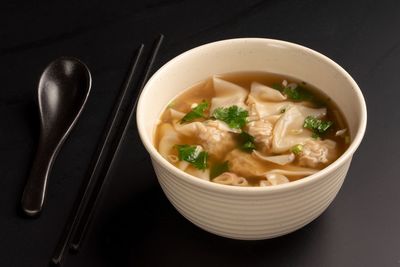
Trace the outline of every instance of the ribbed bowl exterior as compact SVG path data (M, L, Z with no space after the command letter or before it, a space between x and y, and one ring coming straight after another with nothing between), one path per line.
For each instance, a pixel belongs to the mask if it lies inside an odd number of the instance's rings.
M250 240L265 239L283 235L294 231L304 226L319 216L330 204L340 189L350 165L351 158L326 176L310 181L290 190L276 191L268 190L255 192L247 191L232 191L228 194L222 193L215 187L200 187L174 174L153 159L153 165L160 184L167 197L176 209L187 219L204 230L222 236L235 239Z

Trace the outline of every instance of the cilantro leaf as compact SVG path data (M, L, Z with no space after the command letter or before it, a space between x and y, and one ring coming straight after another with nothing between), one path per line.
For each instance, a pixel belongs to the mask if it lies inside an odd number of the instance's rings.
M248 111L235 105L225 108L220 107L220 108L215 109L212 115L214 118L222 121L228 124L229 127L235 129L240 129L245 126L247 117L248 117Z
M316 138L325 133L333 124L333 122L331 121L324 120L318 119L312 116L307 116L302 127L309 129L313 131L313 137Z
M204 101L200 103L189 112L181 119L181 123L190 122L198 118L204 118L205 116L204 114L207 109L208 109L209 105L209 103L208 102L204 100Z
M283 85L278 83L275 83L271 85L271 89L272 88L281 92L285 91L284 90L284 86Z
M322 107L327 106L327 101L329 101L329 99L325 100L322 100L314 96L307 88L306 88L302 86L306 86L306 82L301 82L301 85L293 84L290 86L283 86L282 84L276 83L272 84L271 86L272 88L277 90L284 94L290 99L296 101L309 101L311 102L318 107Z
M304 88L300 86L292 87L291 87L288 86L283 89L283 93L287 95L289 99L297 101L309 101L313 100L313 95L308 91Z
M242 131L238 136L239 139L240 149L247 152L251 152L256 148L254 142L254 137L246 132Z
M229 163L230 162L226 161L222 163L217 163L212 166L210 170L210 179L212 179L220 175L225 172L229 171Z
M191 145L183 144L185 145L176 145L175 147L177 148L178 152L179 159L190 163L196 168L201 170L205 170L208 166L207 159L208 161L208 154L206 151L202 151L200 147L199 146Z
M178 149L179 160L184 160L190 162L194 160L197 156L199 152L200 151L196 151L197 148L198 147L185 144L183 145L176 145L177 151Z

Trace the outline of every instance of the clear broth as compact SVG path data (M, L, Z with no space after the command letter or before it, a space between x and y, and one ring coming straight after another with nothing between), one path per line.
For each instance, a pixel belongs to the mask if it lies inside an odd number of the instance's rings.
M261 72L238 72L218 75L218 78L231 82L243 87L250 92L250 86L252 82L256 82L270 86L274 84L281 84L283 80L300 85L313 95L313 98L317 104L310 104L310 107L318 108L321 105L327 108L327 115L323 118L334 122L330 130L324 134L323 139L329 139L336 142L336 148L338 152L338 157L343 154L349 145L349 137L345 138L335 135L336 131L343 129L349 130L346 120L339 108L325 93L313 86L297 79L284 75ZM160 121L156 128L154 142L157 149L159 148L159 144L162 137L160 131L160 126L164 123L172 123L172 119L168 109L171 108L184 113L190 112L193 103L199 103L204 100L210 103L215 94L212 81L211 77L187 89L172 100L162 113L160 117ZM189 137L181 135L182 144L194 145L198 144L198 137ZM258 186L260 180L265 179L258 176L245 176L250 186ZM221 158L225 158L226 155L222 155L217 158L209 156L208 162L210 166L221 163ZM277 165L260 160L263 166L266 171L277 167ZM289 170L294 166L298 165L295 160L294 162L284 166L279 166L279 168ZM288 177L291 182L306 176L294 176ZM332 162L326 164L320 164L314 168L319 170L324 168ZM188 173L193 173L195 167L189 166L187 170ZM177 150L173 149L171 155L179 156ZM231 152L231 149L224 154ZM349 132L345 133L349 136Z

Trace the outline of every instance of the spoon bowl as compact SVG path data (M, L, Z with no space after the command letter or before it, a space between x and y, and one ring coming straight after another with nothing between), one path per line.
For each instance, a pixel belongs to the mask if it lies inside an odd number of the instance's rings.
M84 107L90 92L92 79L90 72L87 66L76 58L68 57L62 57L51 62L44 71L40 79L38 89L38 97L41 127L40 128L40 136L38 148L32 168L22 198L22 208L26 215L33 216L39 214L42 208L45 197L48 177L55 159L62 145L78 119Z

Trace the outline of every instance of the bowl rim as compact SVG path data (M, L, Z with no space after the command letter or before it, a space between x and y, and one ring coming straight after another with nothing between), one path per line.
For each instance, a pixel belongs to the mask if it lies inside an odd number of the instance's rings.
M305 186L316 182L336 170L350 160L352 156L359 146L365 133L367 124L367 111L365 99L359 87L350 74L334 61L326 56L310 48L291 42L281 40L265 38L251 38L239 38L227 39L204 44L193 48L182 53L171 59L155 72L143 88L138 101L136 116L137 126L140 138L153 161L154 160L178 178L184 181L199 187L220 192L226 194L248 194L255 195L276 192L282 192ZM332 66L346 78L355 92L360 103L359 110L360 115L359 122L359 126L350 145L342 155L328 166L316 173L295 181L289 183L267 187L245 187L225 185L211 182L191 175L181 170L173 165L161 156L151 141L151 137L148 137L144 126L144 118L141 111L145 106L144 99L156 77L171 65L185 57L200 50L214 46L227 45L240 42L272 44L302 51L323 61Z

